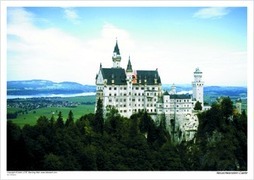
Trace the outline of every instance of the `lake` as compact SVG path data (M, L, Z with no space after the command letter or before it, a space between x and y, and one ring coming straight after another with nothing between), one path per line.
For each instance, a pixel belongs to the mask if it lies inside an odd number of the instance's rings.
M7 99L25 98L33 98L48 97L69 97L84 96L89 96L97 94L94 92L83 92L85 93L69 94L43 94L27 95L7 95Z

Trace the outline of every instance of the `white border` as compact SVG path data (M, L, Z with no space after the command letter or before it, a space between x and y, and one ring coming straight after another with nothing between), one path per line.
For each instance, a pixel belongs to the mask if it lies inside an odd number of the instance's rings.
M1 1L1 89L1 117L0 121L1 131L1 179L253 179L253 1L241 1ZM67 7L82 6L91 7L95 6L100 7L124 7L122 6L135 7L137 6L142 7L204 7L214 6L237 7L248 7L248 30L247 34L248 46L248 86L248 151L248 174L217 174L217 172L179 171L181 172L142 172L89 172L55 172L51 173L35 171L37 172L30 171L26 172L7 173L6 168L6 93L6 57L7 52L6 49L7 45L6 32L6 17L7 7L19 7L41 7L47 7L54 6Z

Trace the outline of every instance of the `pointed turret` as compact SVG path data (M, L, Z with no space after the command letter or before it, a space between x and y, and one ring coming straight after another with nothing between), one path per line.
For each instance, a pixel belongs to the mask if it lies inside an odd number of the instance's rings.
M126 72L133 72L131 63L130 59L130 55L129 58L127 66Z
M118 43L116 39L116 44L114 48L112 59L113 63L113 68L120 68L121 57L120 52L118 45Z
M117 55L120 55L120 50L119 49L117 39L116 41L116 45L115 45L113 53Z

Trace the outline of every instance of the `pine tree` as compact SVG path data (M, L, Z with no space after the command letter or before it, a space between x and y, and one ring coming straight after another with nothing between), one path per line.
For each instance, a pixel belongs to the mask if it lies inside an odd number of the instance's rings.
M104 124L103 111L103 107L102 100L99 98L97 102L97 107L95 115L94 124L93 123L95 132L101 133L102 135L103 131Z
M195 104L194 110L202 110L202 105L198 100Z
M67 126L74 125L74 118L73 113L70 109L68 116L68 120L67 118L65 125Z
M64 127L64 123L61 111L60 111L58 115L58 117L56 123L56 127L59 128L63 128Z

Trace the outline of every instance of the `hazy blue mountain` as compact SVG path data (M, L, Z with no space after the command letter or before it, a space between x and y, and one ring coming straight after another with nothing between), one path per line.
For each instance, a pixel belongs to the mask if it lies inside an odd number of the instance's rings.
M247 87L233 86L205 86L204 89L204 94L220 94L220 96L232 96L230 95L236 96L240 94L243 95L247 96ZM179 84L181 85L176 85L176 91L179 92L192 91L192 86L188 84ZM161 87L165 90L170 91L172 85L165 84Z
M95 86L91 85L84 85L74 82L61 82L59 83L51 81L45 80L27 80L25 81L7 81L7 95L24 95L45 94L70 94L88 92L95 92L96 88Z

